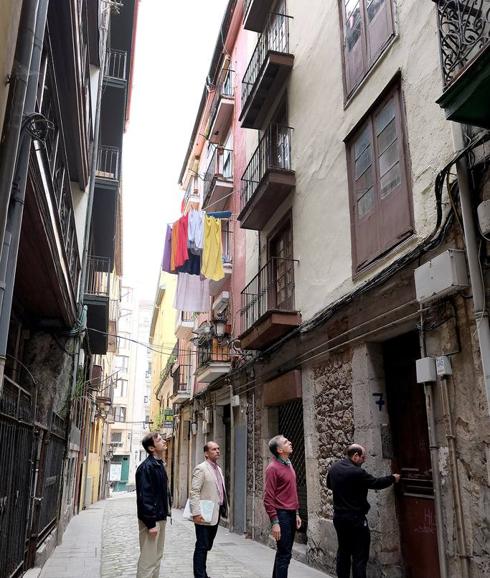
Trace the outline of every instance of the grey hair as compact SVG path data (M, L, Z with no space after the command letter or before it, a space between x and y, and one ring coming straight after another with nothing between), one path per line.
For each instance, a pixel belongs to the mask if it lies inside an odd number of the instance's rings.
M278 457L278 452L277 450L281 440L285 437L281 434L275 436L269 441L268 446L272 454L276 457Z

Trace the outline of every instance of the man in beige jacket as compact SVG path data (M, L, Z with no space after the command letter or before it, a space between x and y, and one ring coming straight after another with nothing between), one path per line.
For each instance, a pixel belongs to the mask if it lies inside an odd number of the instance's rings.
M193 561L194 578L211 578L207 575L206 568L207 553L211 550L217 531L220 517L227 517L227 500L223 474L217 462L220 456L220 449L217 443L210 441L204 447L205 461L196 466L193 473L190 496L190 507L196 531L196 542ZM203 518L200 504L202 500L212 501L214 505L211 522L207 523Z

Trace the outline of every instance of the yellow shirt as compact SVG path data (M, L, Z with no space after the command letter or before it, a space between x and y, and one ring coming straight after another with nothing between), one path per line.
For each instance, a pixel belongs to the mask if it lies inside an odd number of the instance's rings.
M222 253L221 220L206 215L204 218L204 244L202 256L201 269L202 275L211 280L216 281L223 279L224 275Z

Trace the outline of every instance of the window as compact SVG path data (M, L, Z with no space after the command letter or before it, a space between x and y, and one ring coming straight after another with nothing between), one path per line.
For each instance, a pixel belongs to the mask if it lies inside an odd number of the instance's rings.
M126 420L126 407L119 406L115 406L114 409L114 421L117 422L125 422Z
M377 106L347 142L354 269L359 270L407 237L412 231L412 214L408 188L403 127L399 90L391 91L381 104Z
M127 372L129 365L129 357L127 356L118 356L115 361L115 365L116 369L121 371L125 371Z
M349 95L360 82L382 51L388 41L394 34L392 11L392 0L340 0L343 25L344 61L346 91Z
M123 445L122 438L122 432L115 432L111 433L111 444L115 447L120 447Z
M128 384L128 380L120 378L118 378L116 384L115 392L118 398L119 397L126 397L127 393Z

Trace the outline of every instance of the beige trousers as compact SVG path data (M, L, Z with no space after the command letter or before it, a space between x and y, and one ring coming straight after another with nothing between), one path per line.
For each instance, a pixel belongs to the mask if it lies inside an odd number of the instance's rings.
M163 554L164 546L166 521L160 521L156 522L158 529L158 534L155 536L150 535L147 526L138 519L139 529L140 554L137 567L137 574L136 578L159 578L160 565Z

